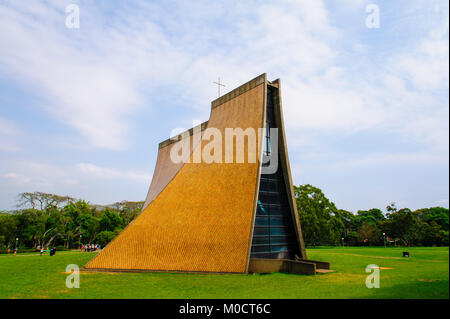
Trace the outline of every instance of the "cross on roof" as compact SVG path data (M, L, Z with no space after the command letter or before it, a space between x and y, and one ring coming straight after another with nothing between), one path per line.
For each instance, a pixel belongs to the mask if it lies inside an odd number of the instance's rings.
M220 82L220 76L218 79L218 82L213 82L213 83L218 85L218 97L220 97L220 88L221 86L225 87L225 85L221 83Z

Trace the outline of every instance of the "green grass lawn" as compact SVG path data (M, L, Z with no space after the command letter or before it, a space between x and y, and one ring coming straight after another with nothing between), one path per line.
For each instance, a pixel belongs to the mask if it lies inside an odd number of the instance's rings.
M336 272L311 276L276 273L263 275L219 275L152 273L107 273L81 272L80 288L67 289L65 283L65 269L68 264L77 264L81 266L93 257L95 253L59 252L53 257L36 254L0 255L0 298L190 298L414 298L449 298L449 248L368 248L346 247L344 248L321 248L307 250L309 259L329 261ZM367 289L365 285L366 274L365 267L369 264L376 264L381 267L380 288ZM411 258L401 258L402 250L408 250L411 254Z

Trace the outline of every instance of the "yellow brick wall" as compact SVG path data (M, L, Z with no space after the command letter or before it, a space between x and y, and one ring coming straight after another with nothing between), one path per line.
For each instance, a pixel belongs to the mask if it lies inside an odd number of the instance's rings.
M230 164L189 163L184 165L175 177L137 219L133 222L95 258L88 263L84 268L93 269L163 270L170 271L240 272L245 272L246 266L258 169L258 163ZM208 124L208 128L214 127L220 129L224 137L225 127L240 127L244 129L251 127L257 130L262 124L265 83L260 85L213 109Z

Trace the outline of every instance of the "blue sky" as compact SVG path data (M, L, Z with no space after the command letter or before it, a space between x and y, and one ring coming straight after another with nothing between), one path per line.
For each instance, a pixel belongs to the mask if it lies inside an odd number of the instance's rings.
M449 179L449 11L447 1L367 1L363 0L305 1L69 1L60 0L34 1L0 0L0 165L0 209L13 209L17 194L26 191L42 191L83 198L93 203L105 204L123 200L143 200L150 184L157 153L157 144L168 137L175 128L189 128L195 122L208 120L210 103L218 94L213 82L219 76L226 85L225 92L266 71L270 80L281 78L288 145L294 184L309 183L321 188L338 207L353 211L375 207L382 209L393 200L400 207L448 206ZM80 29L66 29L66 5L77 3L80 9ZM376 3L380 9L380 28L366 28L366 5Z

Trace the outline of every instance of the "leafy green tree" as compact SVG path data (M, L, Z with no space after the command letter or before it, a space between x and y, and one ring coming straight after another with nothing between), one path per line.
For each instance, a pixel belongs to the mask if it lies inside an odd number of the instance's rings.
M119 214L118 213L107 208L104 212L103 215L100 220L100 230L103 231L110 231L112 232L123 227L123 220Z
M14 216L9 214L4 214L0 215L0 247L8 249L8 248L12 248L14 244L17 232L17 227L16 220Z
M79 239L84 243L89 243L93 242L97 234L100 230L100 218L92 215L93 214L82 214L79 218L79 223L81 227L80 231L80 235L82 235L83 236Z
M115 210L119 211L119 215L122 217L124 225L128 224L137 217L142 210L144 203L144 201L133 202L131 201L121 201L123 202L118 202L111 205Z
M74 201L74 199L68 196L63 196L52 194L40 192L33 192L35 193L25 192L27 193L22 193L18 195L18 207L30 207L33 209L38 209L42 211L46 209L49 206L56 206L58 207L66 203Z
M101 231L96 237L95 242L99 244L103 247L105 246L116 237L116 232L108 231Z
M360 237L366 245L375 245L380 243L380 239L382 238L382 234L380 230L376 225L369 222L364 222L359 230Z
M338 245L343 237L347 245L383 245L382 232L404 245L449 245L449 209L441 207L422 208L413 212L407 208L398 209L394 203L388 205L386 217L380 209L360 210L356 214L342 209L337 209L334 203L329 200L319 188L309 185L294 187L305 243L312 245L325 244ZM103 246L109 242L142 211L144 202L135 202L123 201L107 206L93 205L81 200L75 201L72 197L36 192L19 194L19 209L13 213L0 213L0 249L14 248L16 240L19 237L19 246L33 247L42 246L47 247L63 245L68 248L78 248L79 243L99 243Z
M374 208L373 208L369 210L358 210L357 215L355 219L356 223L361 224L365 223L369 223L374 226L375 226L379 223L384 221L385 217L383 213L380 209Z
M352 213L350 211L342 210L344 209L339 209L336 215L339 219L342 221L344 229L344 236L347 236L350 232L355 230L355 220L356 216Z
M297 202L299 217L301 222L303 234L306 243L314 245L325 243L338 244L341 237L344 233L345 229L343 222L336 216L338 211L334 203L330 202L323 192L318 188L308 184L304 185L294 186L294 190Z
M400 239L405 246L409 246L413 244L417 240L419 231L417 219L415 215L408 208L404 208L399 210L393 210L393 212L388 214L388 219L385 224L385 228L389 236Z
M438 224L443 230L449 230L449 209L441 207L433 207L429 208L426 208L417 210L416 212L420 214L420 218L425 222L429 223L434 222Z

